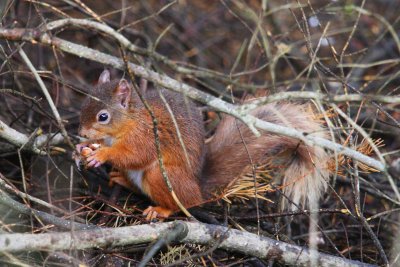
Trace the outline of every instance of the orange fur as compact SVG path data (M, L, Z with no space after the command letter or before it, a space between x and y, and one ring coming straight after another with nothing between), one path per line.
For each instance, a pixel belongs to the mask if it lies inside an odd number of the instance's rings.
M133 178L132 184L136 182L141 191L150 197L163 210L162 215L168 215L179 210L169 191L160 170L153 128L152 118L136 94L129 92L129 105L126 109L118 103L126 100L120 97L121 93L119 81L112 81L101 84L94 89L93 93L100 98L101 102L89 98L84 104L82 110L80 134L91 139L101 139L105 145L107 138L111 140L111 144L103 146L92 153L87 159L100 163L109 162L118 169L123 170L126 180L130 180L128 171L142 171L141 178ZM161 154L165 170L177 196L184 206L188 207L200 204L203 200L198 180L203 163L204 151L204 132L202 118L198 109L189 101L185 101L181 95L164 90L161 90L171 108L179 129L183 143L187 152L186 156L177 135L175 127L165 105L160 98L157 91L151 90L144 96L150 106L158 123L158 135L160 142ZM106 124L102 124L96 121L96 117L99 111L105 109L111 114L111 120Z

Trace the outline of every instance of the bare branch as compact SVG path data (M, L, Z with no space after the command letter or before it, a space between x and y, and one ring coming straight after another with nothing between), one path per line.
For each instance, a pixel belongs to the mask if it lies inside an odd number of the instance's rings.
M19 148L21 147L25 150L30 151L36 154L42 155L46 155L46 151L40 149L47 144L52 145L56 145L64 143L64 138L61 133L55 134L42 134L35 137L31 141L28 136L10 127L2 121L0 119L0 138L1 138L14 145Z
M29 142L29 137L22 133L21 133L10 127L6 124L0 120L0 138L2 138L6 140L12 144L18 147L22 147L23 146ZM37 154L44 155L46 153L42 151L35 146L26 147L26 145L24 148L33 152Z
M250 233L232 229L221 226L210 225L196 222L190 222L176 221L173 222L131 226L114 228L108 228L59 233L27 234L6 234L0 235L0 245L2 252L36 251L52 249L50 250L85 249L103 247L114 247L130 245L153 242L161 237L173 228L175 224L182 224L187 231L179 242L184 243L192 243L206 245L212 243L221 235L225 235L225 239L218 247L222 249L237 251L244 254L265 259L274 259L289 265L307 265L310 261L310 251L306 248L263 237ZM317 253L317 257L318 266L374 266L338 257L322 253Z
M400 104L400 97L398 96L369 95L357 94L333 95L329 95L317 92L305 91L298 91L294 92L283 92L263 97L260 97L248 102L239 108L243 111L251 110L261 105L265 104L279 101L296 100L308 100L312 99L327 102L352 102L371 101L375 101L388 104Z

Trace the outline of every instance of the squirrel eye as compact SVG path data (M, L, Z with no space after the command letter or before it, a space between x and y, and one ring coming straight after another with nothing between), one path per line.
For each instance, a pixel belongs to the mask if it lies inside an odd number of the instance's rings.
M107 113L103 113L99 115L99 121L103 122L107 120L108 118L108 114Z
M101 110L97 115L97 121L101 123L102 124L106 124L108 123L110 119L110 115L108 111L104 110Z

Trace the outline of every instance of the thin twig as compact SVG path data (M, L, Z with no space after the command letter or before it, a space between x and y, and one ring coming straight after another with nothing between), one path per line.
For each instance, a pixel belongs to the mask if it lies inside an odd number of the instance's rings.
M65 128L60 115L48 91L43 81L39 75L37 71L28 57L24 51L22 47L19 47L19 53L22 58L34 76L39 85L40 88L45 96L46 99L58 124L63 135L69 145L73 148L75 148L74 147L71 141Z

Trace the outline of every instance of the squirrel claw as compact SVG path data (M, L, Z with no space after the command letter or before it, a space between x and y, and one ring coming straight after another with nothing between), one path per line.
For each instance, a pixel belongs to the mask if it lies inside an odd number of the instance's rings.
M96 168L100 166L101 166L102 163L98 161L95 159L90 159L92 160L88 160L87 167L92 167Z
M96 168L102 165L102 162L98 161L95 157L95 155L88 157L87 160L87 167L92 167Z
M96 150L91 152L90 156L87 157L87 167L92 167L96 168L100 166L104 163L103 161L99 160L99 157L98 150Z
M173 212L172 210L158 206L158 207L149 206L148 208L144 210L143 215L146 216L146 221L152 221L156 219L158 219L161 221L165 220L164 219L169 217Z

